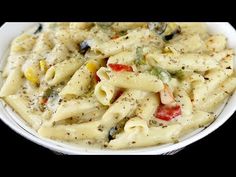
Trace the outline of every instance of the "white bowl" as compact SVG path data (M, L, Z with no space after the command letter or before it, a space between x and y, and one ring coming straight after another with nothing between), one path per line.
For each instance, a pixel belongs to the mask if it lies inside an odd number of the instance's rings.
M15 113L7 106L5 108L5 104L1 99L0 106L0 117L2 121L6 124L13 130L19 134L32 141L38 144L57 152L67 154L113 154L117 155L142 154L171 154L176 152L180 150L190 144L206 136L215 130L231 117L231 115L235 112L236 108L236 93L234 93L229 99L225 105L220 108L218 112L219 114L217 118L211 125L206 128L197 130L186 136L181 139L179 143L173 144L167 144L159 146L155 146L143 148L122 150L114 150L104 149L88 148L77 146L67 144L39 137L36 132L26 125L26 123ZM5 62L3 59L4 54L9 47L11 40L17 36L23 31L38 23L5 23L0 29L0 68L2 69ZM234 28L228 23L207 23L210 33L221 33L225 35L228 39L228 47L236 49L236 32ZM234 58L234 67L236 67L236 61ZM1 77L0 79L1 83L2 81Z

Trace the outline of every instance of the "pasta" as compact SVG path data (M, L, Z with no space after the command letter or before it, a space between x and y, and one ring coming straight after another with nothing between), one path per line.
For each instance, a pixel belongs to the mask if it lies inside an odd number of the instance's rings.
M107 128L107 129L112 127L118 122L125 118L127 116L132 115L135 110L137 106L137 102L136 101L145 97L147 93L147 92L140 91L138 90L134 90L130 89L130 90L125 91L109 108L105 113L102 118L101 121L101 125L102 123L103 127Z
M124 51L110 57L109 58L108 62L107 62L108 64L111 63L125 64L130 65L128 64L132 64L135 59L135 53L133 52L128 51Z
M155 94L151 93L153 94L150 94L143 99L139 101L141 102L139 103L135 112L135 115L143 119L144 120L148 121L155 116L153 116L154 114L156 109L160 103L160 101L159 97Z
M110 105L112 101L115 97L117 95L118 89L119 88L117 88L109 83L110 82L102 81L96 85L95 88L94 93L97 99L101 104L106 105Z
M36 112L32 112L32 111L28 109L28 105L27 100L26 98L22 98L18 95L10 95L6 97L5 100L20 116L22 116L25 121L36 130L39 129L42 123L42 119L41 119L39 114Z
M75 58L71 58L71 59L63 61L64 62L57 63L57 64L53 66L48 69L45 75L45 79L49 85L55 85L63 81L72 75L73 75L76 70L83 64L83 60L81 59Z
M216 119L214 113L236 89L236 79L234 71L234 61L235 51L227 46L227 38L221 34L210 34L205 23L129 22L64 22L62 23L42 23L35 32L23 32L11 42L7 62L2 74L4 81L0 91L0 98L6 102L24 121L38 133L40 137L75 144L87 141L89 145L95 145L101 148L120 149L145 147L178 142L187 134L199 128L206 127Z
M166 51L170 51L174 53L195 53L202 52L206 47L204 42L198 34L193 34L195 35L184 35L179 37L181 38L173 41L171 41L167 44L166 45L164 50Z
M181 89L177 88L179 89L176 89L175 93L173 94L175 94L175 98L176 102L180 104L181 106L181 111L183 116L187 116L192 114L193 110L193 108L191 100L187 93L186 94L185 90Z
M54 122L62 120L68 118L75 117L79 117L79 118L84 115L95 110L97 110L101 109L101 105L95 100L97 99L89 98L87 99L73 100L67 101L69 102L64 102L59 106L58 107L55 113L53 114L52 119L51 121Z
M23 75L21 71L20 67L16 67L18 68L14 68L10 73L5 82L3 87L1 88L0 93L0 97L4 97L10 95L15 94L18 90L22 84L23 79L22 77Z
M69 52L67 48L64 44L60 43L57 43L51 51L47 57L47 62L48 60L49 65L53 65L57 63L61 62L65 60L69 57Z
M53 139L70 140L74 141L78 139L82 140L83 139L91 139L96 137L97 138L103 138L104 136L104 132L99 131L97 128L99 124L98 120L93 122L83 123L79 124L69 125L60 125L53 127L42 126L38 131L41 136Z
M36 41L34 36L29 34L25 34L25 33L21 35L13 40L11 47L11 52L13 53L17 53L27 51L31 51L34 46L35 42Z
M128 50L137 46L142 44L140 44L143 39L144 42L146 37L146 40L153 38L157 40L156 41L160 46L160 40L147 30L143 29L145 30L135 30L131 32L126 35L116 39L108 41L109 42L102 43L99 41L94 40L91 47L92 50L99 51L107 56L113 55L123 51L124 50Z
M84 65L79 69L77 70L67 84L60 93L60 96L64 97L72 95L73 96L79 96L87 92L89 88L89 85L92 79L92 73L87 69L85 65Z
M181 130L181 126L177 124L175 125L170 125L164 128L158 127L154 127L148 128L146 123L143 121L137 118L131 118L128 123L127 121L125 128L124 126L124 133L120 134L115 140L111 140L109 143L109 147L113 149L119 149L127 147L131 147L150 146L155 144L159 144L168 143L176 139L177 139L178 136Z
M182 69L183 68L187 70L190 70L202 72L215 68L219 67L219 65L218 61L225 57L225 56L233 54L231 50L227 50L217 53L213 54L215 55L203 54L191 54L193 53L181 54L183 55L169 53L165 54L160 54L156 52L155 53L151 53L147 55L147 60L153 60L157 63L155 64L158 65L166 69L171 72L174 72Z
M194 114L193 114L189 116L184 116L179 119L178 120L178 121L183 128L182 129L180 134L184 134L192 130L197 128L206 126L214 120L214 116L211 114L207 112L201 111L195 111Z
M202 97L204 98L200 100L200 103L193 105L196 107L200 110L211 112L215 107L232 93L235 87L236 82L236 78L234 77L229 77L231 78L227 78L223 83L219 85L219 87L211 93L209 93L210 99L206 99L206 97Z
M209 37L206 42L206 46L207 50L215 52L218 52L224 50L226 48L226 44L227 42L225 36L221 35L213 35Z
M117 87L120 87L130 89L139 89L144 91L157 92L163 89L163 85L161 81L156 77L150 74L146 73L140 73L136 74L131 72L124 72L120 73L111 71L109 71L104 75L108 76L109 83Z
M208 73L206 73L204 77L206 80L203 82L198 82L193 84L193 99L194 99L193 103L194 105L198 105L201 104L201 100L206 98L204 97L206 97L208 93L212 93L216 88L218 88L221 83L226 79L233 74L233 69L232 71L233 65L233 55L230 55L221 60L221 69L217 69L209 70Z

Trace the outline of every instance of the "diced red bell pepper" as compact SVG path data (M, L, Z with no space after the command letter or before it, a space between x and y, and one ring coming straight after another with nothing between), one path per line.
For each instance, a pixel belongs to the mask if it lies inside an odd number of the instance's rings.
M96 82L97 83L101 81L101 80L98 76L96 72L95 73L94 78Z
M124 71L133 72L133 68L131 66L120 64L108 64L108 65L112 70L117 72L122 71Z
M40 104L46 104L48 102L48 98L43 98L43 96L40 100Z
M120 35L116 34L112 36L111 39L116 39L120 37Z
M181 115L181 109L180 105L171 106L169 105L161 105L163 104L159 105L155 113L155 117L162 120L169 121L174 118L180 115Z

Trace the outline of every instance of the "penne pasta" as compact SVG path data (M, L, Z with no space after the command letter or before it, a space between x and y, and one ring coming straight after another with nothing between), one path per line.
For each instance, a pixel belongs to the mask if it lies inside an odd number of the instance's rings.
M156 92L158 92L163 89L163 85L162 81L157 78L157 77L147 73L142 73L124 72L115 72L109 71L111 72L106 72L106 74L109 78L109 83L117 87L131 89L137 89L145 91Z
M64 102L59 106L58 107L56 111L52 116L52 118L51 122L54 122L62 120L67 118L80 117L84 115L96 110L102 109L102 106L93 98L89 98L87 99L72 100L65 102Z
M200 72L209 70L215 68L219 68L219 61L228 55L232 55L233 51L231 50L227 50L212 55L204 54L171 54L173 53L161 54L156 52L154 53L147 54L146 57L148 61L154 61L157 63L154 65L157 65L168 70L168 71L173 72L183 69L193 71L198 71Z
M12 42L6 57L7 61L1 75L4 79L0 91L0 98L4 101L32 128L37 132L40 137L68 143L79 144L79 146L87 142L88 146L94 145L100 148L120 149L137 148L167 144L176 143L190 133L194 133L197 129L209 126L215 119L214 115L219 107L234 93L236 86L236 80L234 69L235 50L228 47L228 39L223 34L209 33L206 23L142 22L64 22L62 23L43 23L16 37Z
M43 137L45 137L53 139L68 140L73 141L85 139L92 139L97 138L95 139L103 138L105 133L98 130L99 122L97 121L95 121L93 122L84 123L72 125L59 125L54 127L50 127L42 126L38 131L39 135L40 135Z
M20 68L19 67L12 69L12 70L6 80L0 91L0 97L5 97L10 95L14 95L18 90L22 84L23 80L23 73L22 73Z
M89 86L92 80L92 73L87 69L85 65L82 65L74 74L67 84L62 90L59 94L61 97L76 96L80 96L88 91L90 87Z
M108 82L104 81L102 81L98 83L95 87L94 93L97 99L101 104L106 105L110 105L113 100L117 94L119 89L112 85Z
M142 133L138 133L137 128L133 128L133 132L132 133L128 132L125 132L121 134L115 139L110 141L109 144L108 144L111 149L121 149L126 148L139 147L152 146L158 144L168 143L172 142L176 139L177 139L179 135L181 130L181 126L177 124L175 125L170 125L164 128L160 127L155 127L149 128L149 133L146 135Z
M75 71L80 68L80 67L83 63L83 61L82 59L72 58L71 59L63 61L64 62L57 63L57 64L53 66L48 69L45 75L45 79L50 86L55 85L61 82L62 82L67 79L74 74Z
M23 98L18 95L10 95L4 98L4 99L14 110L15 111L29 124L32 128L36 130L39 129L42 123L42 120L39 114L35 113L28 109L28 105L27 100Z

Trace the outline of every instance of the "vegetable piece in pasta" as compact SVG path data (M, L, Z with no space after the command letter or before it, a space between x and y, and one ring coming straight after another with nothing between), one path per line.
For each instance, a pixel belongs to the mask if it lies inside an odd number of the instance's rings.
M53 46L53 44L50 38L51 33L47 32L45 32L40 34L35 44L33 49L28 58L25 62L22 67L22 70L25 76L31 83L35 84L39 84L40 76L40 69L39 64L40 60L44 60L49 52L50 52Z
M207 126L214 121L213 111L235 91L236 85L236 78L234 74L234 50L227 47L227 38L220 34L209 34L205 23L156 23L98 22L94 23L78 22L72 23L50 23L40 24L36 31L32 28L26 32L35 34L21 34L13 40L9 49L7 62L2 75L6 80L0 91L0 97L32 127L41 137L59 140L84 143L84 140L113 149L153 146L165 143L177 143L178 138L194 130Z

